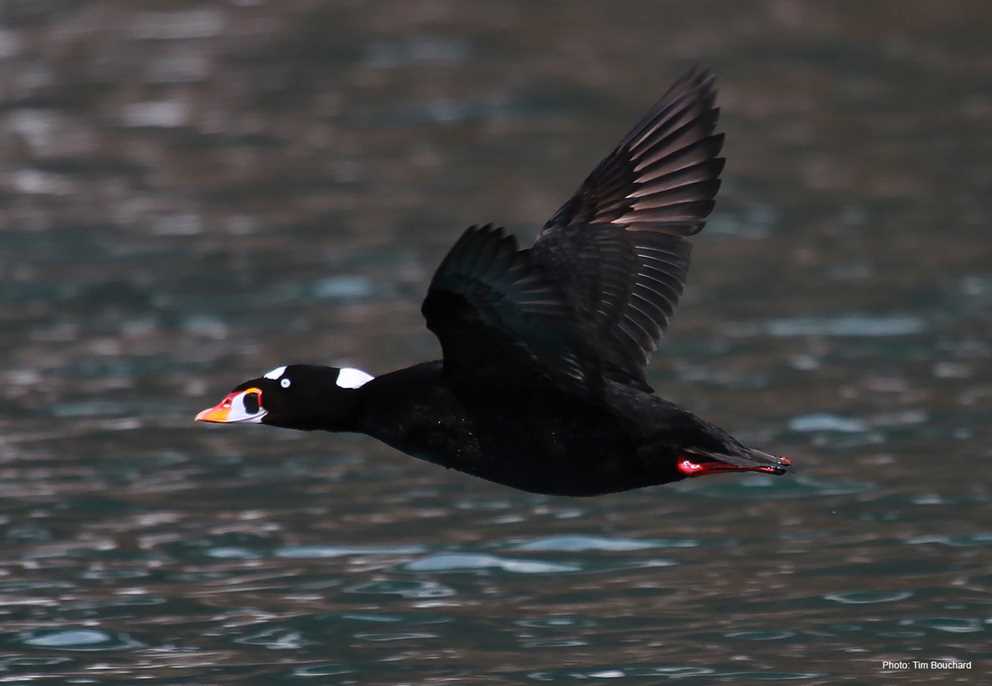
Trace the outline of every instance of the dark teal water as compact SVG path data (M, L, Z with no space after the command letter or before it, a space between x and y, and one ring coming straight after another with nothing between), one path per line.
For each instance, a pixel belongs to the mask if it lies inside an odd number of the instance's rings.
M992 487L989 482L992 394L992 170L989 11L984 3L570 3L66 2L6 2L0 9L0 563L0 683L306 684L731 683L987 683L992 662ZM495 220L528 237L684 66L698 59L719 73L729 162L716 214L697 242L688 294L651 377L661 392L756 444L794 457L795 477L720 477L594 499L531 496L417 462L363 437L193 425L192 416L238 382L288 362L345 363L379 373L440 354L417 310L432 269L466 224ZM972 660L971 670L886 670L883 660Z

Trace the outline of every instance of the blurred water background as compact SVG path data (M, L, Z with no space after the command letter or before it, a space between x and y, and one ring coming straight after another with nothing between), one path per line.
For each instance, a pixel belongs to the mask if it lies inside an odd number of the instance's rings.
M992 655L992 486L989 482L992 393L992 218L990 5L980 2L528 3L110 0L6 0L0 14L0 683L319 684L720 683L988 683ZM505 224L526 240L671 81L697 60L717 71L728 162L716 213L696 242L689 292L650 377L659 391L757 445L792 456L800 470L791 478L725 476L589 500L528 495L418 462L364 437L193 425L192 416L240 381L287 362L344 363L379 373L440 355L418 311L433 268L466 224L491 221ZM973 660L972 670L890 672L882 660Z

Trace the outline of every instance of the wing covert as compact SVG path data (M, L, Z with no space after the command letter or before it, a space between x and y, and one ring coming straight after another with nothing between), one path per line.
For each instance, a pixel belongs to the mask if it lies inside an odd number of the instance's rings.
M556 282L534 263L528 251L519 250L515 238L499 228L470 226L451 249L436 271L422 307L428 328L438 336L443 349L445 370L460 378L508 384L518 379L532 382L534 375L540 375L560 385L590 391L601 382L597 362L589 356L571 306Z

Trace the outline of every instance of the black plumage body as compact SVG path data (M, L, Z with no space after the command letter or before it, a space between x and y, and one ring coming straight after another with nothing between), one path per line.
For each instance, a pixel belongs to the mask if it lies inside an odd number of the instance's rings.
M444 374L442 362L424 363L378 377L356 391L360 408L355 428L417 458L522 490L556 495L591 496L670 482L686 477L675 465L686 445L750 459L749 451L725 432L660 397L614 382L606 382L601 398L577 401L573 395L552 386L531 387L503 386L480 393L476 387L462 386Z

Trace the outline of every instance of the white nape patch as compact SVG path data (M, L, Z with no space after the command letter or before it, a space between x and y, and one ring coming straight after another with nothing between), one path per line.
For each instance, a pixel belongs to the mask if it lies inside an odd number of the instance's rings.
M362 386L366 383L374 378L372 375L360 370L352 368L341 368L336 381L336 385L342 388L356 389Z
M275 380L278 380L285 372L287 366L281 366L276 368L275 368L265 374L264 373L264 378Z

